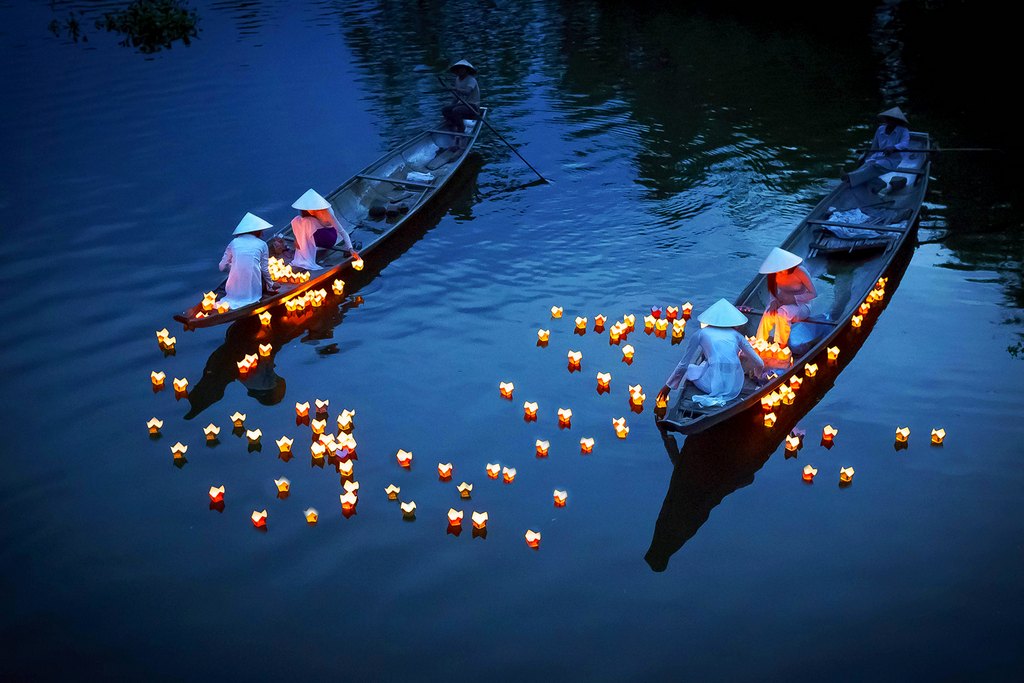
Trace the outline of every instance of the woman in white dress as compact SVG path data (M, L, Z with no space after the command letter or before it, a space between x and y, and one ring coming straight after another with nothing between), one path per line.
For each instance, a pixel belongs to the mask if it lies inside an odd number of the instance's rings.
M817 293L809 274L801 265L803 259L795 254L776 247L770 253L761 266L759 272L767 275L767 284L770 300L760 321L757 333L757 338L767 340L774 328L774 341L785 347L788 343L792 323L807 319L810 314L810 302L816 297Z
M309 270L317 270L323 267L316 262L317 247L326 248L333 247L340 236L353 260L359 259L359 254L354 250L350 237L337 218L330 203L313 189L309 189L291 205L301 213L291 221L291 225L295 240L295 254L292 260L293 267Z
M658 394L660 400L667 399L670 390L680 388L687 380L706 393L693 396L693 401L705 407L725 404L738 396L744 384L744 370L758 377L764 368L764 364L745 336L736 328L747 323L747 318L734 306L724 299L720 299L698 317L702 327L689 339L682 358ZM704 358L700 364L692 364L702 350Z
M233 232L234 238L227 247L219 265L221 271L229 270L225 296L220 299L234 309L259 301L262 297L265 285L270 291L277 291L278 285L272 281L269 271L269 252L267 243L261 238L262 231L271 227L270 223L250 213L246 213Z

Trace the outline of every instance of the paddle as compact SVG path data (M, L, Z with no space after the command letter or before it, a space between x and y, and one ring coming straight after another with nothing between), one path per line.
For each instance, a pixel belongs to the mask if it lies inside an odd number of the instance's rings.
M948 148L942 148L934 146L925 150L918 149L898 150L898 152L911 153L934 153L957 152L1000 152L1005 150L994 148L972 147ZM867 149L857 149L853 152L860 153L867 153L885 151L881 148L869 148Z
M545 183L551 184L551 181L546 178L520 154L520 152L497 131L486 119L481 119L487 128L493 133L507 146ZM453 89L444 82L440 75L436 75L437 79L445 89L455 96L458 100L471 109L475 111L477 107L474 107L467 102Z

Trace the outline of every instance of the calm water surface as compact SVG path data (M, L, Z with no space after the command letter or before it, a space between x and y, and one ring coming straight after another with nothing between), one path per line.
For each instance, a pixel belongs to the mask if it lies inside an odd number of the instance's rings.
M641 382L652 400L681 348L635 332L636 362L627 367L605 335L570 333L575 315L612 317L691 299L699 308L741 290L767 250L784 238L868 137L872 114L895 101L945 146L1005 144L1008 118L978 121L972 72L987 58L968 44L956 55L961 71L935 74L922 66L939 51L906 31L918 5L851 8L847 27L598 3L199 2L201 38L146 58L91 27L105 3L0 2L4 105L0 110L1 200L10 229L2 245L6 324L0 332L5 397L0 537L4 607L0 628L4 677L84 678L89 671L134 678L255 677L509 677L745 679L762 678L1015 678L1021 667L1023 525L1020 392L1024 362L1007 351L1021 336L1021 215L1011 154L939 158L917 245L883 315L840 375L828 375L774 436L747 422L711 437L662 440L649 411L629 413L625 386ZM489 134L440 203L376 260L345 304L299 327L274 329L275 358L243 384L232 365L256 344L252 325L178 333L177 355L163 358L152 335L215 281L217 261L240 214L249 209L280 225L291 218L290 202L310 185L325 192L434 119L442 101L431 75L462 55L474 61L496 124L555 184L527 187L532 174ZM310 466L291 405L318 397L356 411L361 503L349 520L339 514L337 474ZM836 447L826 451L812 437L796 459L786 459L778 441L793 423L815 435L826 422L840 427ZM444 513L452 506L491 514L487 539L446 534ZM149 389L152 369L190 378L191 402ZM268 436L259 454L228 433L236 409ZM381 490L392 482L419 505L418 520L406 524ZM47 23L81 11L87 42L50 34ZM485 479L489 461L519 469L512 486ZM209 510L206 489L222 482L229 490L223 512ZM167 447L178 439L190 445L187 466L175 468ZM909 450L893 451L893 429L906 423L913 429ZM283 463L272 442L295 435L297 457ZM214 449L203 444L202 427L212 420L225 430ZM610 419L626 415L632 430L626 441L615 440ZM150 440L144 424L153 415L165 419L163 439ZM583 372L565 372L569 348L583 350ZM521 401L540 402L540 421L523 423ZM593 390L599 369L613 373L612 394ZM267 507L268 532L253 530L249 513ZM437 482L436 462L454 462L454 482ZM411 472L394 465L399 447L416 454ZM555 409L574 409L572 429L558 430ZM498 381L515 380L515 402L498 398ZM290 477L291 497L276 499L273 478ZM474 482L473 499L460 506L453 486ZM857 470L853 487L837 488L838 468ZM544 533L538 552L524 546L527 527ZM926 444L937 425L950 434L942 449ZM806 462L822 470L811 487L799 480ZM550 458L534 458L536 438L551 439ZM539 326L553 328L549 348L534 346ZM552 508L554 487L569 490L568 507ZM580 436L597 438L593 456L579 455ZM308 505L322 512L314 529L301 516ZM565 318L551 322L549 306L564 306Z

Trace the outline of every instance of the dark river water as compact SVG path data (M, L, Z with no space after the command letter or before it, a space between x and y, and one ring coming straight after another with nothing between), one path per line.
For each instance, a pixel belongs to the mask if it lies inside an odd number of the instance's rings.
M1016 679L1022 667L1024 525L1021 400L1022 214L1007 74L994 61L1009 39L980 37L960 3L853 4L834 18L795 9L781 17L597 2L200 2L198 40L145 56L93 26L100 13L120 3L4 0L0 3L0 139L4 318L0 346L5 401L0 489L0 673L4 678L449 679ZM877 323L773 433L746 421L709 437L661 438L651 414L654 397L682 348L636 331L632 366L602 334L572 335L575 315L618 317L688 300L698 309L742 290L767 250L784 239L869 138L874 114L896 103L942 146L1010 146L1009 151L938 156L916 245ZM432 76L460 56L474 61L494 125L555 183L543 186L490 132L438 203L369 264L343 305L325 310L301 327L274 330L274 357L243 384L233 365L257 343L252 324L185 332L170 319L217 282L217 261L243 211L284 224L294 199L311 185L326 193L383 152L434 121L444 100ZM310 466L307 427L295 425L293 403L317 398L355 410L360 500L355 516L342 516L335 469ZM190 401L150 390L152 369L191 381ZM260 453L229 432L235 410L266 435ZM788 460L779 441L792 425L808 430L807 446ZM419 509L408 523L382 489L394 482ZM166 325L178 336L176 356L163 357L153 333ZM487 479L484 465L496 462L519 470L514 484ZM648 394L647 410L630 413L625 388L639 382ZM445 515L450 506L466 510L466 532L448 534ZM485 539L469 533L474 509L491 516ZM297 457L282 461L273 440L293 435ZM841 429L831 451L814 438L826 423ZM226 485L224 510L210 510L207 488ZM205 446L202 428L212 420L223 429L217 446ZM583 372L566 372L567 349L583 352ZM911 426L910 448L894 450L894 429ZM187 465L175 467L168 446L188 443ZM597 371L613 374L611 394L594 391ZM537 423L522 421L523 400L541 404ZM574 410L571 430L557 429L557 407ZM267 532L254 530L249 513L267 508ZM615 439L611 418L628 418L629 438ZM856 468L853 486L837 487L840 466ZM455 478L439 483L435 463L451 461ZM515 401L498 398L500 380L515 381ZM409 472L395 465L398 448L415 453ZM146 420L163 418L163 438L149 438ZM274 478L289 477L291 496L277 499ZM821 469L813 486L800 481L805 463ZM550 457L535 458L535 439L551 440ZM553 330L548 348L535 346L538 326ZM949 433L942 448L927 443L935 426ZM460 502L454 486L473 482L473 499ZM539 550L526 547L526 529L542 531ZM594 454L581 457L578 439L595 437ZM553 507L552 489L568 490L567 507ZM81 19L77 43L65 25L69 15ZM321 511L315 528L302 517L309 505Z

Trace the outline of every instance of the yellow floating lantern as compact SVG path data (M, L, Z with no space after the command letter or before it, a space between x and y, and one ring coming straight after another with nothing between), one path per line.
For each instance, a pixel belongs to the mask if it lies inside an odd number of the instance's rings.
M283 436L275 442L278 447L281 454L291 452L293 441L294 440L286 436Z
M823 429L822 435L822 439L827 442L832 441L837 435L839 430L835 428L830 425L826 425Z
M339 496L339 497L342 508L345 511L350 511L354 510L358 502L358 496L352 492L347 492Z
M411 465L413 454L412 452L409 452L402 449L399 449L396 454L396 459L399 465L404 468L409 468Z
M904 443L908 441L909 437L911 431L909 427L898 427L895 432L895 437L897 442Z
M305 518L308 524L313 525L317 524L319 515L318 511L314 508L307 508L304 512Z
M553 498L555 507L565 507L567 499L567 491L562 490L554 489L553 494Z
M279 493L290 493L290 480L284 477L274 480L275 485Z
M354 473L354 462L351 460L345 460L337 464L339 475L344 479L350 479Z
M581 331L585 331L589 320L585 317L575 317L575 325L576 329Z
M549 441L545 440L541 440L537 439L535 444L537 457L547 457L550 445Z
M438 468L438 474L440 478L446 480L451 478L453 471L453 463L438 463L437 470Z
M175 378L172 383L175 393L186 393L188 386L188 380L185 378Z
M246 418L246 414L241 413L237 411L229 417L236 428L240 428L244 426L244 422Z
M855 328L861 327L863 320L863 316L856 314L851 317L851 326Z
M256 528L265 528L268 515L267 510L265 509L261 511L253 511L251 515L251 519L253 524Z
M465 482L462 482L457 488L461 498L465 499L469 499L471 496L473 488L473 485Z
M645 332L648 334L654 330L656 323L656 318L650 315L644 317L644 322Z
M667 398L661 398L660 396L656 398L656 408L660 410L662 409L666 409L668 402Z
M803 469L802 478L803 480L811 483L818 472L818 470L810 465L806 465Z
M451 526L461 526L464 516L464 512L460 510L455 510L454 508L450 508L447 515L448 521Z
M474 511L471 516L473 527L476 529L482 529L486 528L488 521L488 512L478 512Z
M618 438L624 439L628 436L629 428L626 424L625 416L612 420L612 423Z
M161 371L151 371L151 381L154 389L161 389L163 388L166 376L165 372Z
M569 350L567 354L568 360L569 365L578 368L580 366L582 358L582 353L578 351Z
M350 430L354 427L353 419L356 413L354 410L350 411L351 410L344 409L338 416L337 421L338 429L344 432L352 431Z
M272 314L268 311L259 314L258 317L262 326L270 326L272 318Z
M567 408L559 408L557 411L558 419L561 426L571 426L572 410Z
M628 344L622 348L622 355L624 360L632 360L635 352L634 346Z
M557 319L561 318L563 314L563 307L552 306L550 310L552 319Z
M159 434L164 422L156 417L152 417L147 423L147 427L150 434L153 435Z
M316 460L322 460L326 452L326 446L318 441L311 444L310 449L312 457Z
M169 351L174 350L176 343L176 337L166 337L161 340L160 344L162 348Z
M661 318L656 320L655 327L656 331L660 333L666 333L669 325L669 321L665 318Z
M501 397L508 399L512 399L513 395L514 387L514 382L505 382L503 381L499 383L499 389Z
M763 418L763 423L766 428L772 428L777 420L777 416L774 412L770 412L765 414Z
M760 399L762 410L767 413L771 411L774 405L772 398L770 394L765 394Z
M358 495L358 493L360 486L358 481L349 480L344 482L343 485L344 490L348 493L352 493L354 495Z
M343 280L339 279L335 279L332 284L332 290L335 295L342 295L344 291L345 284Z
M943 428L931 429L931 443L935 445L940 445L943 443L946 433Z
M858 308L858 313L862 316L867 315L871 307L870 303L864 302Z
M230 309L230 304L226 301L221 301L217 303L216 308L217 312L221 314L227 313Z
M534 420L537 418L538 406L537 402L524 402L524 417L530 420Z
M310 407L309 401L301 403L297 402L295 404L295 410L297 417L303 418L308 416Z
M851 483L855 472L853 467L842 467L840 471L840 482L846 484Z
M796 393L784 386L780 389L781 402L786 405L791 405L795 402Z
M166 328L164 328L155 332L158 342L162 342L169 337L169 330Z
M318 435L323 434L326 428L326 419L313 419L310 423L311 429L314 435Z
M364 262L362 258L357 258L352 260L352 266L354 270L359 271L363 270L364 266Z
M497 463L487 463L486 468L487 476L492 479L497 479L501 471L501 466Z
M391 484L385 488L385 492L389 500L397 500L399 494L401 489L397 485Z
M580 439L580 446L582 454L589 454L592 452L595 442L594 438L589 437L585 437Z
M537 334L539 342L546 343L549 341L550 334L550 330L544 329L538 329Z
M223 502L225 493L225 485L221 485L217 487L211 486L208 492L209 497L211 502L216 503Z
M838 346L832 346L827 349L828 360L835 361L838 357L840 353L840 350Z
M796 375L791 376L789 381L791 390L795 391L799 389L803 382L803 379Z
M401 510L404 518L410 520L415 519L416 508L416 504L413 500L408 502L402 502L400 505Z
M513 482L517 473L515 468L504 467L502 471L503 479L504 483L508 484Z
M258 443L261 439L262 435L262 431L258 428L254 430L246 430L246 436L250 443L254 444Z
M672 326L672 334L673 338L682 338L684 334L685 330L685 320L674 320Z
M807 363L804 368L805 375L808 377L813 377L816 375L818 368L817 364Z
M785 446L786 450L792 452L796 452L799 448L800 444L800 440L799 436L793 435L786 435L785 442Z
M599 372L596 374L598 390L607 390L610 388L611 374Z
M525 539L528 546L535 549L539 547L541 539L541 533L531 530L527 530L525 534Z
M271 353L273 348L271 344L264 344L260 343L258 349L259 355L262 357L269 357Z
M630 403L636 406L642 406L647 396L642 392L642 386L638 384L639 385L630 385L629 387Z
M181 443L181 442L177 442L170 448L173 458L178 459L184 457L188 449L188 446Z

